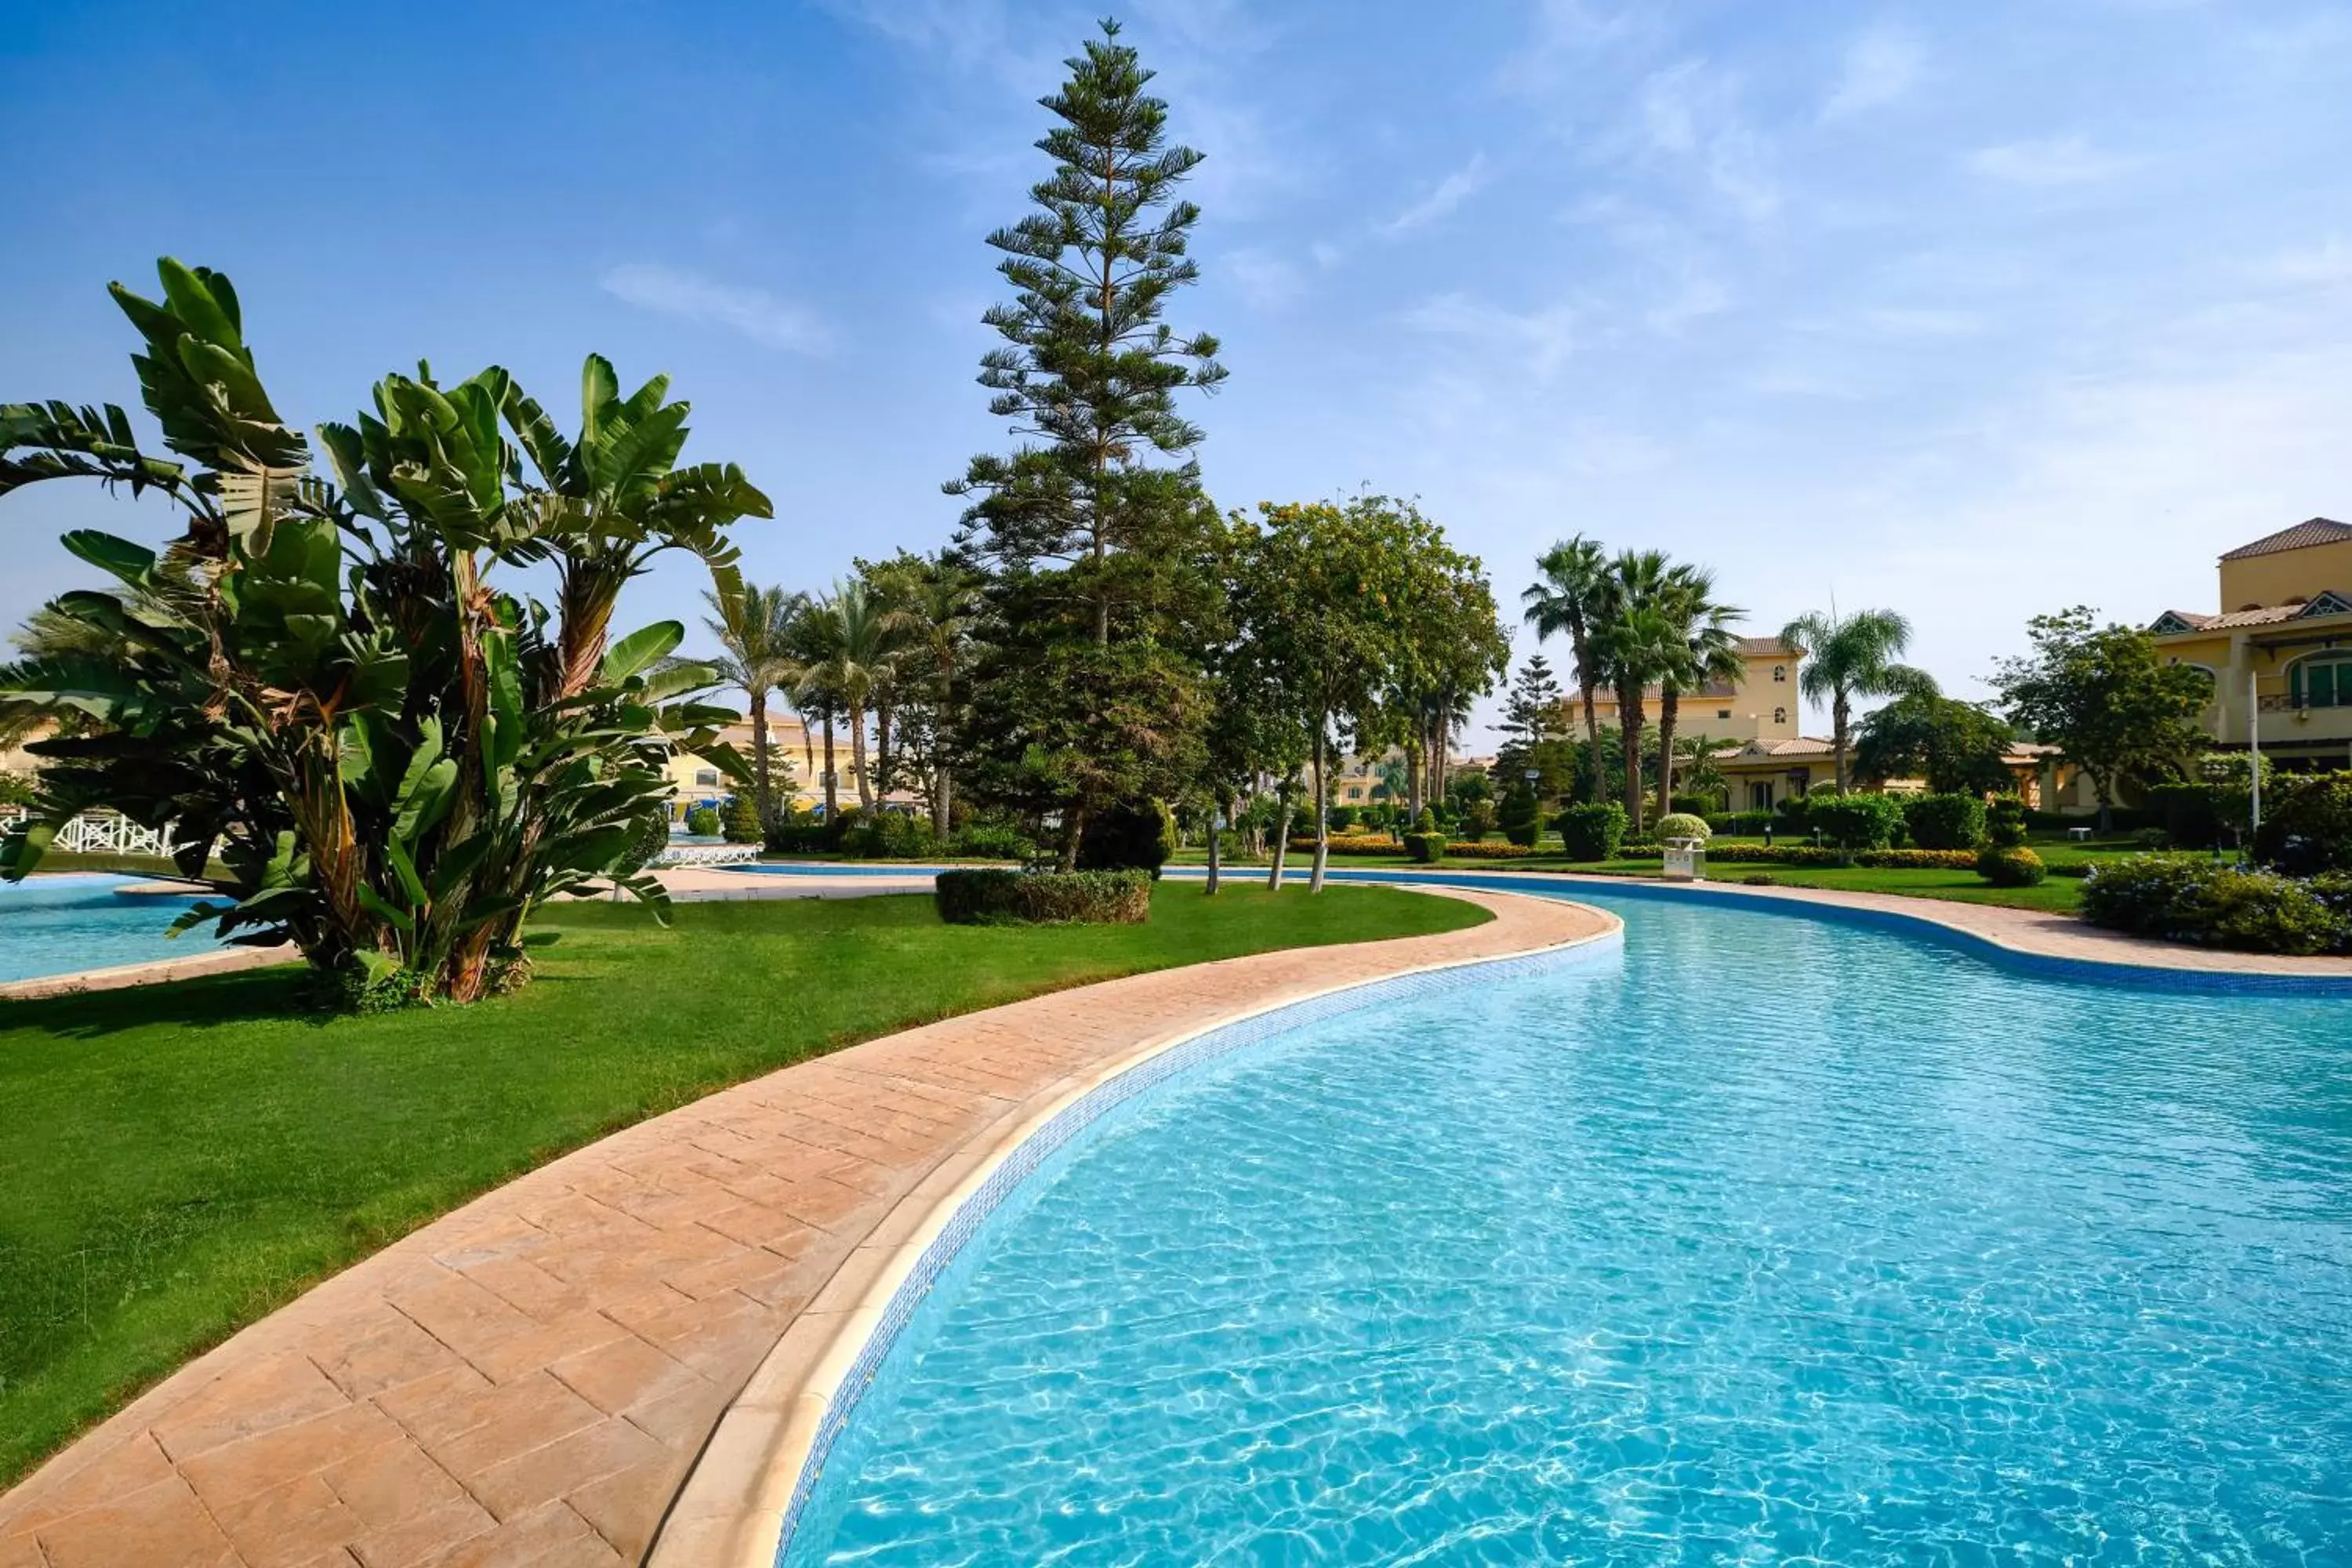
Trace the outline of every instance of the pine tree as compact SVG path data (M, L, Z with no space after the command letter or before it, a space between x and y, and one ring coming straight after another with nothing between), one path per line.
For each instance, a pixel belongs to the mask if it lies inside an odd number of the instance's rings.
M990 664L979 672L970 732L975 784L1060 825L1063 865L1072 865L1086 820L1136 795L1175 795L1198 763L1208 705L1199 672L1200 623L1214 619L1214 576L1207 571L1216 519L1191 456L1202 433L1178 413L1177 394L1213 389L1224 377L1213 336L1181 337L1161 320L1169 294L1198 279L1186 247L1199 208L1174 193L1202 155L1168 139L1166 102L1147 93L1152 77L1108 21L1057 92L1041 101L1057 121L1036 145L1055 162L1052 174L1031 189L1034 212L988 237L1014 296L984 317L1005 342L984 358L980 380L1023 444L1013 454L976 456L948 493L971 498L958 544L965 559L991 571Z
M1563 693L1546 657L1539 652L1525 662L1507 698L1505 714L1496 727L1510 738L1504 749L1505 755L1528 753L1562 734Z
M1016 293L983 318L1006 342L983 358L981 383L996 392L990 407L1031 440L1010 457L977 456L949 493L979 497L966 516L967 539L977 552L1010 572L1068 567L1067 589L1085 604L1097 644L1112 640L1116 605L1136 591L1118 557L1150 551L1171 526L1188 526L1198 474L1189 457L1202 433L1176 412L1177 392L1213 389L1225 377L1213 336L1180 337L1160 319L1170 292L1197 280L1198 267L1185 253L1200 209L1173 192L1203 155L1166 137L1167 104L1144 91L1152 76L1107 20L1060 90L1042 102L1059 121L1036 145L1055 161L1054 174L1030 192L1038 211L988 237L1005 256L998 269ZM1185 458L1175 468L1150 467L1153 455Z

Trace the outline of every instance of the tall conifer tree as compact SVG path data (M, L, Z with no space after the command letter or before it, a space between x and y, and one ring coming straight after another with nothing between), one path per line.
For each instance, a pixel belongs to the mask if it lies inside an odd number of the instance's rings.
M1055 167L1031 192L1034 211L988 237L1014 296L984 317L1005 342L984 358L980 379L1022 443L1011 455L980 455L946 490L971 499L960 542L965 556L992 572L991 665L977 686L970 733L975 784L1059 824L1062 864L1073 865L1086 820L1126 798L1176 792L1198 761L1208 705L1196 658L1200 623L1215 618L1214 575L1207 570L1215 520L1191 456L1202 434L1178 412L1178 394L1213 389L1224 376L1213 336L1181 337L1161 319L1171 293L1198 278L1186 248L1199 209L1174 193L1202 155L1168 139L1166 103L1146 91L1152 76L1107 21L1058 91L1040 101L1056 121L1037 144Z

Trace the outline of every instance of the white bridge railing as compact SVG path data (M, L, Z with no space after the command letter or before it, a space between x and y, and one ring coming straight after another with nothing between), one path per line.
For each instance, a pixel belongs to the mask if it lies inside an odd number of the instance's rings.
M717 846L677 846L663 849L649 864L655 868L733 865L757 861L761 847L751 844Z
M134 823L111 811L84 813L65 824L56 835L51 847L65 851L107 854L168 855L173 847L163 834ZM0 835L12 831L32 816L25 807L0 807Z

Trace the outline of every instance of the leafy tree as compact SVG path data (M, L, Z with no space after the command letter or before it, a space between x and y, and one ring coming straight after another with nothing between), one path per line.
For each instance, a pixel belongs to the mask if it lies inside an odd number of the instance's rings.
M715 727L733 714L676 699L717 679L708 668L665 664L684 627L663 622L608 644L609 615L621 585L659 551L682 547L709 562L724 596L740 592L725 527L770 505L732 466L677 467L687 412L658 377L625 399L606 362L586 362L580 435L571 439L498 368L446 389L425 374L384 378L357 425L320 427L335 483L313 473L310 443L281 419L262 385L228 279L164 259L161 304L115 287L113 295L146 342L136 363L146 404L179 461L142 453L123 410L18 404L0 406L0 493L73 476L162 494L186 523L163 555L96 531L68 534L67 547L128 592L65 594L50 609L117 643L111 655L38 654L0 674L0 688L19 701L84 715L91 732L44 741L39 822L4 848L8 877L33 869L58 826L83 809L106 805L173 839L179 867L230 897L191 912L242 942L291 942L345 994L471 999L521 974L520 929L539 900L609 878L658 905L659 883L628 869L646 819L667 799L667 757L681 748L747 774ZM493 573L509 563L553 569L558 611L499 591Z
M1904 696L1863 718L1856 735L1853 770L1859 778L1875 784L1895 777L1923 777L1932 793L1981 795L2013 789L2015 781L2005 759L2016 738L2011 726L1978 704L1923 691Z
M1628 551L1611 562L1593 635L1614 686L1619 710L1623 805L1630 830L1638 837L1643 822L1641 733L1645 721L1645 688L1661 680L1666 670L1687 656L1675 599L1681 591L1675 567L1661 551Z
M1477 563L1447 547L1442 531L1410 503L1365 493L1343 504L1263 504L1234 609L1258 658L1305 718L1314 777L1328 782L1335 742L1355 747L1378 731L1388 713L1385 702L1416 657L1412 639L1427 625L1415 607L1444 598L1456 582L1477 575ZM1310 885L1319 890L1328 858L1328 789L1317 803L1316 858Z
M1579 534L1556 544L1537 561L1540 579L1523 591L1524 619L1542 638L1564 634L1571 642L1572 666L1587 740L1589 766L1596 780L1601 774L1601 734L1594 698L1598 689L1613 679L1605 662L1605 640L1597 634L1597 626L1607 617L1611 602L1609 565L1601 544Z
M1854 700L1936 692L1936 683L1927 672L1897 662L1909 645L1911 628L1907 619L1892 610L1870 609L1841 616L1834 611L1808 613L1789 622L1780 632L1781 642L1804 652L1800 684L1804 698L1830 706L1835 783L1841 794L1849 788L1849 755Z
M906 641L908 658L925 667L928 711L920 716L919 745L927 759L934 831L944 837L951 829L953 780L950 749L961 681L983 607L980 579L963 563L947 552L929 559L902 552L887 563L860 566Z
M2034 618L2027 625L2032 653L2000 662L1993 682L2011 721L2040 741L2060 746L2066 757L2092 778L2099 801L2099 828L2109 828L2116 786L2126 774L2176 770L2207 742L2197 721L2210 699L2210 679L2190 666L2165 663L2152 637L2143 629L2115 624L2099 626L2092 608L2078 606Z
M814 603L803 636L807 659L800 683L803 689L830 695L848 720L853 765L862 809L870 812L876 804L876 782L868 762L866 719L877 696L889 681L901 647L898 624L880 598L861 579L849 578ZM831 771L829 724L827 768Z
M746 584L740 594L706 593L705 599L712 612L704 624L719 643L722 654L709 664L722 680L745 691L753 742L754 798L762 829L775 825L777 814L767 708L772 696L793 688L803 674L795 646L795 622L807 605L806 595L780 587L761 587Z

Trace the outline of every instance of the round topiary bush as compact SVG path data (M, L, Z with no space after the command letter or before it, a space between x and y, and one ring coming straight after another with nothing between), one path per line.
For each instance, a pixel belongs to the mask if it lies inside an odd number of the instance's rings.
M1566 856L1573 861L1598 861L1614 858L1624 840L1628 819L1622 806L1612 801L1571 805L1560 813L1555 820L1555 828L1560 833Z
M1077 858L1078 868L1087 870L1141 869L1156 878L1177 847L1174 815L1160 800L1141 799L1118 805L1087 821L1082 833Z
M721 834L730 843L760 844L766 837L756 802L747 795L739 795L729 797L721 816Z
M719 836L721 824L719 812L712 807L702 806L690 809L686 816L686 824L688 834L699 837L715 837Z
M1987 847L1978 857L1976 863L1978 873L1995 887L2021 888L2041 884L2047 875L2047 866L2032 849L2021 847Z
M1151 875L1140 869L1066 872L1021 871L995 868L967 868L941 872L935 880L935 904L943 921L965 924L1033 924L1147 923L1150 916Z
M1703 817L1696 815L1676 812L1662 817L1655 823L1654 837L1662 841L1681 838L1696 839L1703 843L1712 837L1712 830Z

